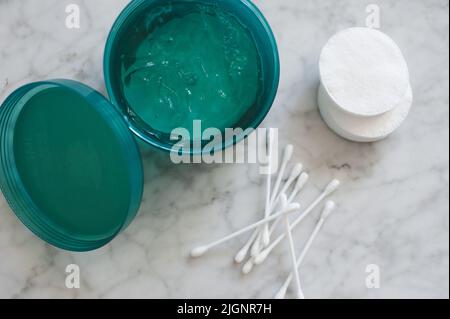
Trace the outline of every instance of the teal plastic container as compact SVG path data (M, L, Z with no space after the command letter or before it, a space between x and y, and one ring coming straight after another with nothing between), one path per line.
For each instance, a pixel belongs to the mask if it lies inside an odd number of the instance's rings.
M98 92L80 83L68 80L56 80L29 84L20 88L10 95L0 108L0 187L11 208L23 223L40 238L57 247L72 251L87 251L96 249L108 243L132 221L136 214L140 205L143 188L143 176L141 160L137 145L121 113Z
M259 79L257 95L239 119L226 128L240 128L244 130L257 128L267 115L274 101L278 87L280 71L278 50L274 36L268 23L262 14L252 2L244 0L136 0L130 3L122 12L114 24L107 40L104 57L104 74L107 90L112 103L120 108L125 116L131 130L141 139L147 143L165 151L172 151L176 141L171 140L170 132L158 129L158 116L144 118L141 114L143 106L137 104L135 99L131 99L126 93L123 75L123 59L129 59L131 64L138 59L142 59L143 50L136 49L140 53L135 56L130 55L130 48L142 48L146 41L151 41L147 35L153 31L162 29L161 24L168 23L201 8L207 18L214 15L210 13L218 9L222 16L226 14L237 21L247 31L257 50L259 67ZM149 79L159 72L164 76L163 70L158 69L157 58L146 61L151 66L145 75ZM221 150L243 139L246 134L241 134L229 140L223 139L221 145L215 145L213 150ZM210 38L216 38L224 35L206 34L199 46L212 47L215 45ZM211 147L211 140L203 140L201 149L193 147L189 148L188 154L200 154L207 143ZM182 41L176 37L183 29L183 19L174 31L175 40ZM219 123L221 118L232 111L226 109L215 114ZM203 109L199 111L199 119L205 118L204 112L215 106L206 105ZM176 108L182 99L176 100L180 93L179 89L172 95ZM156 108L158 103L153 99L147 99L151 101L144 108ZM195 74L195 67L187 68L193 76L201 77L201 69ZM247 89L246 84L241 78L236 79L242 82L235 85L239 88ZM201 31L201 24L192 34L192 42L196 33ZM161 84L170 90L172 82ZM183 46L178 52L187 47L191 51L196 51L188 46ZM194 90L206 84L193 85ZM172 114L174 119L181 111L177 111ZM224 21L224 27L230 24L230 21ZM168 59L165 63L178 63ZM235 101L237 108L240 101ZM183 64L179 69L183 72ZM223 131L224 127L216 127ZM167 49L172 49L168 44ZM191 90L188 85L186 90ZM168 116L168 121L173 117ZM208 88L214 90L214 86Z

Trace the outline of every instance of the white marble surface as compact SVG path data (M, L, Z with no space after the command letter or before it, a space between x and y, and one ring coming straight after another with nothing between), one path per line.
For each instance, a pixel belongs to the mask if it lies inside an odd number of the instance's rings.
M311 174L312 180L303 199L306 205L332 177L339 177L345 186L333 197L339 204L339 210L329 221L307 258L301 272L306 295L311 298L449 298L449 0L394 1L328 0L257 0L259 5L271 23L278 39L282 61L282 82L275 105L264 124L279 128L283 142L296 144L295 160L303 162ZM69 253L50 247L34 237L16 218L0 194L0 298L76 297L85 298L189 298L271 298L291 268L287 249L282 249L248 277L243 277L231 258L245 239L227 244L199 260L190 260L187 256L189 249L198 243L214 239L262 216L264 184L254 165L176 166L168 163L167 155L151 153L144 156L146 172L145 196L140 215L128 229L108 246L95 252L81 254ZM345 141L331 133L319 117L315 100L318 77L317 62L321 47L335 31L352 26L363 26L366 18L365 9L369 3L378 3L381 9L382 29L394 38L403 50L410 66L415 104L408 121L395 135L377 144L360 145ZM0 0L0 99L23 83L52 78L69 78L82 81L104 92L102 72L102 51L109 28L128 0ZM81 6L81 30L65 29L65 5L75 2ZM81 268L81 290L65 289L65 266L76 262ZM381 268L381 289L369 290L365 285L367 264L378 264ZM314 225L317 213L294 235L300 245Z

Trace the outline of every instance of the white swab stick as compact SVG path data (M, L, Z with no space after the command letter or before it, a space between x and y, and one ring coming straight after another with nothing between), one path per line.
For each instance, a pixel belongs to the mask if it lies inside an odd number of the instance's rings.
M304 260L306 255L310 249L318 234L322 228L326 220L329 216L336 208L336 204L330 200L326 205L321 217L310 237L297 260L294 268L298 271ZM291 272L287 279L278 292L275 296L275 299L284 299L288 288L292 281L295 277L295 273Z
M272 156L273 158L274 138L274 133L272 129L269 129L267 136L268 157L269 161L268 168L269 166L269 171L266 177L266 191L265 214L265 218L269 218L271 211L271 201L272 193L271 189L272 169L273 162ZM263 239L264 243L269 236L267 223L262 229L262 234L258 235ZM254 245L253 254L257 254L259 251L259 245ZM258 243L260 240L258 237L257 239Z
M306 173L302 173L298 179L293 191L290 196L288 200L288 204L292 203L304 187L309 179L309 175ZM271 236L272 236L275 231L278 224L281 220L280 218L276 220L275 221L270 228L269 232Z
M295 280L297 289L297 298L300 299L305 299L302 288L300 280L300 278L297 266L297 259L296 255L294 242L291 230L291 228L288 215L283 217L284 218L286 229L286 235L288 239L289 248L292 261L293 272L293 276ZM281 198L282 206L283 207L287 206L287 198L285 194L281 194Z
M210 244L202 246L195 248L191 251L191 257L200 257L212 248L213 248L228 241L245 233L261 226L268 222L286 214L288 214L298 210L301 204L295 203L289 205L284 209L269 217L261 220L240 230L229 235Z
M293 154L293 145L289 145L285 148L282 161L276 182L271 195L271 202L273 206L273 204L277 195L282 182L287 165Z
M247 255L252 245L259 235L259 229L256 229L253 233L249 240L247 242L236 255L235 258L235 262L239 264L243 262Z
M339 180L332 180L328 185L322 194L290 225L292 230L300 224L326 197L330 195L339 188L340 184ZM254 259L254 264L258 265L264 262L271 252L282 242L285 237L285 234L281 234L271 245L264 250L257 256Z

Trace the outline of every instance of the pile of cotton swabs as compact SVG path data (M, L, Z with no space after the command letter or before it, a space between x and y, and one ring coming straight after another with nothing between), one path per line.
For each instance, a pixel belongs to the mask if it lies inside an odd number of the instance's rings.
M202 256L211 249L228 241L253 230L253 234L235 257L236 263L241 264L246 260L242 268L243 274L249 274L255 265L260 265L268 258L272 251L286 239L291 257L293 270L275 296L276 300L285 298L288 288L293 280L295 283L297 298L305 299L299 273L299 269L303 262L307 253L329 215L335 210L336 204L332 201L326 202L319 220L300 254L297 254L293 239L292 233L322 202L339 188L340 182L336 179L331 181L322 192L306 209L302 210L300 204L295 201L308 182L309 176L303 169L303 165L299 164L295 165L289 177L282 186L284 175L288 164L293 154L293 145L288 145L285 149L276 180L272 188L272 176L268 173L266 181L266 207L263 219L236 232L207 245L199 246L191 251L191 256L195 258ZM272 158L273 148L273 139L269 133L268 140L268 151L269 159ZM282 221L285 225L282 234L274 236L278 226ZM292 221L288 216L292 214L296 216ZM285 195L290 191L290 195Z

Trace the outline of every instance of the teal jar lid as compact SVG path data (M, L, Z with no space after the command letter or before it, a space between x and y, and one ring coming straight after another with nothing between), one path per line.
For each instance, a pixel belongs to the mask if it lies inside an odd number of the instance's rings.
M143 171L139 149L121 113L104 97L96 91L78 82L67 80L54 80L28 84L18 89L7 98L0 108L0 188L13 211L28 228L39 237L54 246L71 251L88 251L96 249L108 243L130 223L136 215L140 205L143 189Z

